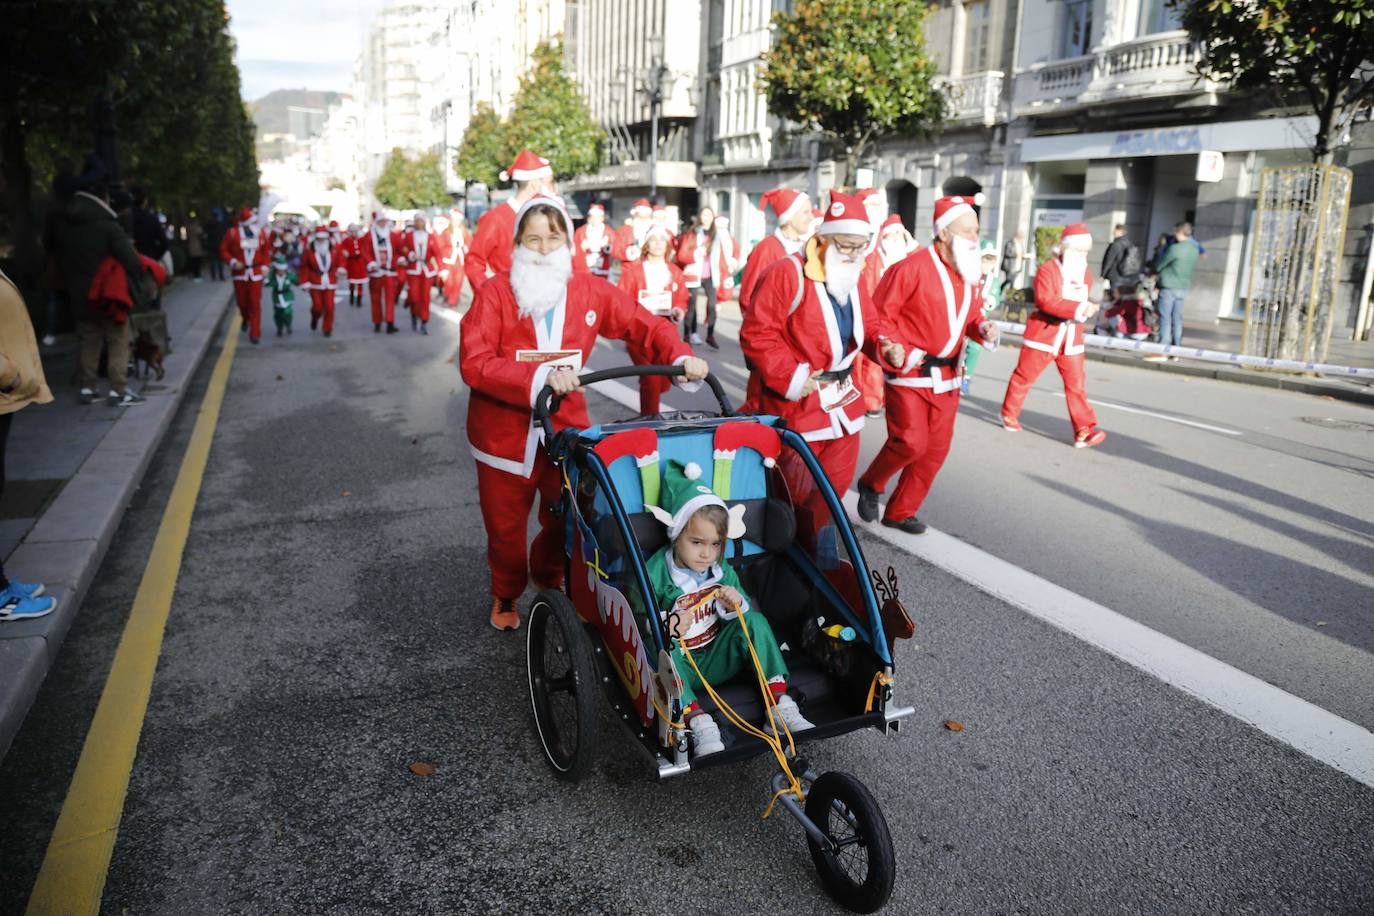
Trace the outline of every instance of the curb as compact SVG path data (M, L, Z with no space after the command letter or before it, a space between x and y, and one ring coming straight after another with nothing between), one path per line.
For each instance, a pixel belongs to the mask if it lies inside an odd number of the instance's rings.
M184 399L188 384L200 367L234 298L228 293L220 306L208 305L177 341L179 354L189 354L189 360L177 360L162 383L168 391L148 396L146 403L125 411L5 562L10 568L21 569L26 580L44 582L57 603L55 612L37 620L6 623L0 651L0 759L7 753L57 656L133 496Z

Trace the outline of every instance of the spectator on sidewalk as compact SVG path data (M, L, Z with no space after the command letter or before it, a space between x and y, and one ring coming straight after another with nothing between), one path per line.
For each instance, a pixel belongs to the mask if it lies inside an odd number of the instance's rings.
M1158 307L1159 319L1159 342L1164 345L1181 345L1184 301L1191 282L1191 277L1201 253L1200 246L1190 242L1193 227L1187 222L1180 222L1174 229L1175 243L1165 249L1155 266L1159 291ZM1152 360L1157 361L1165 357L1155 355Z
M999 266L1004 278L1001 287L1001 293L1004 295L1008 287L1015 289L1025 288L1026 270L1033 257L1027 246L1025 231L1018 229L1010 240L1004 244L1001 261Z
M1127 227L1123 224L1117 224L1114 228L1112 241L1108 246L1102 262L1101 274L1111 301L1116 302L1124 290L1132 291L1138 286L1143 265L1140 250L1127 236Z
M194 211L189 216L185 226L185 235L189 270L195 283L202 282L201 269L205 254L205 232Z
M137 252L155 261L162 262L169 249L166 233L157 211L152 205L151 200L146 190L136 187L131 189L134 204L131 214L133 242ZM154 309L161 309L161 297L160 292L149 306ZM117 212L122 208L116 207Z
M0 497L4 490L6 445L13 414L32 403L46 403L54 400L45 382L34 331L24 302L16 286L0 271ZM41 617L55 610L55 600L46 594L43 584L23 583L8 579L0 561L0 622Z
M207 250L213 254L209 259L209 267L210 279L216 281L223 281L225 278L223 261L217 256L226 228L220 214L217 209L212 214L205 231L205 242Z
M73 196L59 228L59 245L62 269L72 301L80 346L80 403L89 404L97 399L97 374L102 344L108 349L109 403L116 406L127 406L143 402L143 397L128 389L129 323L116 321L97 308L89 297L95 275L106 258L114 257L131 277L142 276L143 268L133 244L110 205L108 193L102 185L92 185ZM142 296L143 284L131 283L130 290L137 296Z

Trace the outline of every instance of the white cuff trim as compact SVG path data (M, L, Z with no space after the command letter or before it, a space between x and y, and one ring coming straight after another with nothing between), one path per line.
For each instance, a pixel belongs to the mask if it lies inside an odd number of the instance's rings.
M811 367L809 363L803 362L798 365L789 383L785 396L788 401L799 401L801 397L801 389L811 374Z
M914 370L924 359L927 352L913 345L908 352L904 363L901 369L901 374L907 374Z
M532 409L535 405L540 391L544 388L547 383L547 377L553 369L554 365L546 362L538 367L533 377L530 395L530 404Z
M1080 303L1074 314L1074 321L1081 322L1085 320L1087 316L1087 311L1091 304L1090 302L1086 301Z

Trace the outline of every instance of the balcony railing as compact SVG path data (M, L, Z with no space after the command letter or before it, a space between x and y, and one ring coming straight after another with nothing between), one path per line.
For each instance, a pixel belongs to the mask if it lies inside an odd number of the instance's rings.
M999 110L1004 82L1004 73L1000 71L986 71L961 77L939 77L937 83L944 92L948 105L948 119L955 123L980 123L986 126L991 126L1003 117Z
M1119 44L1085 56L1033 66L1016 77L1013 106L1017 115L1047 114L1087 105L1215 90L1215 84L1199 79L1195 69L1201 47L1184 30L1146 36Z

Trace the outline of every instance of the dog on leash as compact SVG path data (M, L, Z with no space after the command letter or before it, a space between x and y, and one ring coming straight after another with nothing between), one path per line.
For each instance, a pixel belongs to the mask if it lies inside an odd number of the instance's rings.
M145 331L138 334L133 347L134 372L136 377L147 378L150 371L155 374L155 379L161 381L165 374L162 350L154 341L151 335ZM143 372L139 373L140 362L143 366Z

